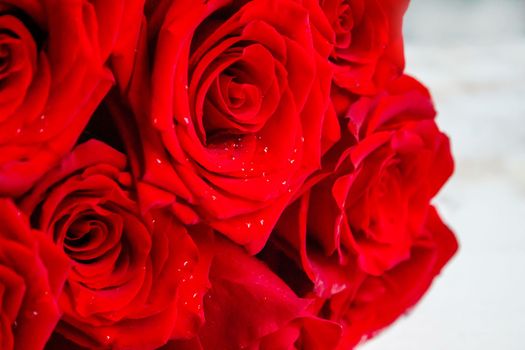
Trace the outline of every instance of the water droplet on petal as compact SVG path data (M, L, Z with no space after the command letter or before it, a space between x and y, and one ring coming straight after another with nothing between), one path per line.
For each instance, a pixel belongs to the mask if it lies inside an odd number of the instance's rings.
M157 164L161 164L162 162L163 161L159 158L156 158L155 160Z
M38 313L35 309L33 312L32 310L32 315L36 317L37 315L38 317Z
M39 133L43 133L44 131L43 127L42 129L41 127L39 130Z
M233 156L232 155L231 160L235 160L236 158L237 157Z
M183 120L186 125L189 125L190 121L191 120L187 117L184 117Z
M202 307L201 304L198 304L197 306L197 310L201 310Z
M247 228L251 228L251 225L253 225L249 222L246 223Z
M198 295L198 294L196 291L192 296L193 299L196 299Z
M153 120L153 124L156 125L158 124L158 118L154 118Z
M269 149L268 145L267 147L266 145L263 150L265 153L268 153Z
M261 226L264 226L265 220L264 219L260 219L259 223L260 223Z
M295 159L289 159L289 163L292 164L296 163L295 162Z
M211 198L214 202L217 198L215 195L212 195Z
M303 137L301 137L301 142L305 143L303 142L305 142L305 138Z
M287 183L286 179L285 181L284 179L282 182L282 185L286 185Z
M17 128L16 133L17 134L21 134L22 130L21 128Z
M186 267L188 267L189 263L190 262L186 260L186 261L183 262L183 266Z

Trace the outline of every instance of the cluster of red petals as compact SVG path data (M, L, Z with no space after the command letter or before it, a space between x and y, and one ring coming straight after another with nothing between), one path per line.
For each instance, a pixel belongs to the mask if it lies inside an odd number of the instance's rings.
M138 349L189 350L225 349L276 350L349 350L387 326L415 305L458 248L455 236L441 220L431 201L454 171L448 138L438 128L431 96L424 86L404 73L402 22L409 0L0 0L0 299L0 348L8 350Z

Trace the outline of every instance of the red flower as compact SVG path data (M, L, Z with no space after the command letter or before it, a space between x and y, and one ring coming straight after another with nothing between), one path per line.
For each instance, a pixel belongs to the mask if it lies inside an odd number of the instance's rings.
M53 245L51 241L40 232L31 231L28 224L14 204L3 198L0 202L0 216L2 224L0 231L0 348L7 350L30 350L42 348L53 330L61 315L57 304L57 300L67 274L68 262L64 254Z
M351 348L361 341L371 337L394 321L417 303L427 290L436 276L455 253L457 249L457 242L453 234L443 223L435 210L431 207L423 230L411 249L410 258L398 265L381 276L362 275L357 278L358 282L354 287L334 296L324 304L322 313L324 317L340 322L344 325L343 339L340 344L340 350Z
M71 259L72 265L60 303L64 316L57 330L67 338L83 346L91 348L110 346L116 349L149 349L163 345L171 338L192 336L202 319L200 307L192 301L202 297L206 281L206 274L195 274L198 256L197 249L184 227L177 222L167 210L152 208L142 215L136 202L130 174L126 172L126 158L120 153L97 141L91 141L79 146L54 169L47 174L21 202L21 206L31 217L36 226L47 234Z
M331 58L337 67L335 77L336 84L358 94L371 94L379 92L384 85L394 78L400 75L404 67L404 60L402 30L402 19L408 5L409 0L320 0L321 5L335 32L335 46Z
M142 142L143 182L163 189L176 195L179 216L187 222L204 221L239 244L245 245L252 253L261 249L285 205L307 176L320 167L320 157L340 135L329 97L332 72L327 59L332 49L330 41L333 34L318 5L310 1L274 0L257 0L249 2L217 1L204 2L184 1L160 1L147 8L148 31L143 36L150 39L150 44L142 46L150 61L151 72L144 69L149 65L138 65L130 98L136 110ZM151 89L150 99L143 97L145 88ZM132 150L135 141L127 140Z
M302 349L321 350L335 349L341 335L341 327L335 323L317 318L307 309L313 300L299 299L283 281L264 264L231 243L219 238L213 239L208 237L201 243L206 244L213 258L210 270L210 289L204 298L204 311L206 321L196 338L188 341L173 342L163 350L186 349L190 350L207 349L258 349L263 350L286 349Z
M131 60L136 37L125 37L120 31L120 20L124 12L124 5L128 8L140 6L140 1L109 0L31 0L27 1L7 0L0 4L0 113L0 195L17 196L28 190L35 181L60 160L72 147L94 111L112 84L112 75L106 63L119 62L121 67L117 73L122 80L129 76L130 64L124 63Z

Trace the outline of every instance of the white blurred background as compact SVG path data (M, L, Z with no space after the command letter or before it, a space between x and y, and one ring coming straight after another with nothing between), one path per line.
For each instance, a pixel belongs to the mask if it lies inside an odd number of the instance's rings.
M458 254L436 281L431 290L417 307L408 315L374 339L362 346L359 350L525 350L525 0L412 0L405 25L407 72L423 81L431 89L439 112L438 123L451 138L456 159L456 173L437 198L436 202L445 220L457 233L461 246Z

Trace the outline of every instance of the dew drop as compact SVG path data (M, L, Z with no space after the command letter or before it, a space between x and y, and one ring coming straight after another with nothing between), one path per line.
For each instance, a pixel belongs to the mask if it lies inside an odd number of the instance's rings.
M39 133L43 133L44 131L43 127L42 129L41 127L39 130Z
M265 222L265 220L264 219L260 219L259 223L260 223L261 226L264 226Z
M194 279L194 275L190 275L189 278L189 280L193 280Z
M188 90L189 88L189 86L187 84L184 86L185 90Z
M211 198L214 202L217 198L215 195L212 195Z
M268 153L269 149L268 145L267 147L266 145L263 150L265 152L263 153Z
M186 302L185 300L184 305L187 306L188 304L187 300Z
M198 304L197 306L197 310L201 310L202 307L201 304Z
M196 299L198 295L198 294L196 291L192 296L193 299Z
M156 158L155 160L157 164L162 164L162 160L160 158Z
M183 119L185 124L188 125L189 125L190 121L188 117L184 117Z
M236 158L237 157L233 156L232 155L231 160L235 160Z
M188 267L189 263L190 262L186 260L186 261L183 262L183 266L186 267Z
M22 130L21 128L17 128L16 133L17 134L21 134Z
M158 124L158 118L154 118L153 120L153 124L156 125Z
M38 313L35 309L33 312L32 310L32 315L36 317L37 315L38 317Z
M252 227L250 226L253 225L249 222L247 222L246 225L248 229Z
M288 160L290 164L294 164L295 163L295 159L290 159Z
M285 181L284 179L282 182L282 185L286 185L287 183L286 179Z

